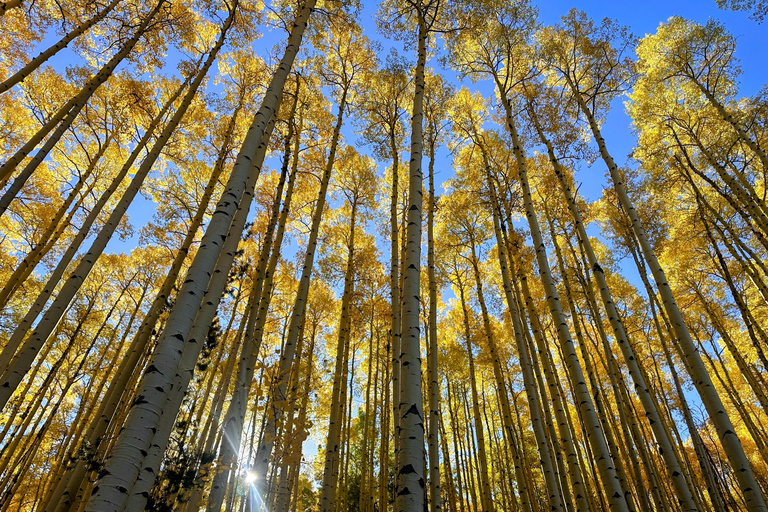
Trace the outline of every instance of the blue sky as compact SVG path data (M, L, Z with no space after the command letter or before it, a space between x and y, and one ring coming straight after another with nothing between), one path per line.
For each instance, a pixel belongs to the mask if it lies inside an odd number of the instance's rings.
M704 24L711 17L721 20L728 30L738 38L737 55L741 62L743 73L740 78L740 95L754 95L768 80L768 21L762 26L750 20L747 13L722 10L718 9L715 0L647 0L643 2L620 2L605 0L575 2L567 0L552 0L539 3L539 21L544 24L555 24L572 6L582 9L591 17L598 20L606 17L615 18L620 24L628 25L633 33L640 37L646 34L655 32L659 24L675 14ZM624 110L623 104L624 98L617 98L602 130L609 149L620 165L624 164L635 143L635 137L631 130L630 121ZM408 58L413 60L412 50L404 50L400 41L387 40L377 32L374 18L379 2L363 2L360 22L367 36L382 43L384 56L392 46ZM577 180L581 182L580 192L592 200L598 199L607 183L603 161L598 161L590 168L582 169L577 175ZM151 203L142 197L137 198L128 213L132 225L138 230L151 216ZM452 176L450 155L443 149L438 154L438 185ZM282 30L266 32L261 42L265 49L282 42L285 36ZM358 140L349 121L343 131L347 144L353 144L366 153L368 148L359 147ZM109 250L131 249L137 240L132 237L124 241L113 240ZM488 96L493 94L492 85L482 83L476 84L463 84ZM442 70L433 58L429 65L454 77L450 70ZM169 64L175 60L172 50L169 56Z
M595 0L574 5L596 20L609 17L629 26L634 34L641 37L646 34L655 32L659 24L675 14L704 24L711 17L721 20L728 30L738 38L737 55L741 62L743 73L740 78L740 95L754 95L768 80L768 22L762 26L749 19L747 13L718 10L715 0L688 1L648 0L641 2L622 2L602 0ZM615 102L602 131L609 149L619 164L624 164L636 141L630 126L630 120L623 108L623 98L619 98ZM592 200L599 198L604 187L608 185L603 162L599 160L590 168L581 169L576 179L582 183L580 192ZM373 19L376 9L376 2L364 2L361 20L365 33L372 39L382 41L385 55L389 47L394 47L412 60L412 51L404 51L399 41L385 41L377 31ZM551 0L540 4L539 20L544 24L556 23L575 3L565 0ZM149 218L153 209L151 203L139 196L129 211L130 220L137 231ZM443 149L440 154L438 183L452 176L450 156ZM124 241L113 240L109 250L131 250L138 240L134 238ZM621 266L624 274L634 283L640 284L634 266L624 262ZM265 35L262 48L267 48L284 37L282 31ZM359 146L357 137L349 121L344 130L346 143ZM487 85L466 83L470 89L479 90L486 95L492 94L492 88ZM305 455L311 457L317 450L314 439L305 442ZM295 243L286 252L291 254L296 251ZM431 66L440 69L436 62L430 62ZM591 227L591 234L595 234L595 227ZM381 173L386 163L381 163Z
M740 78L740 95L754 95L768 80L768 20L762 26L749 19L748 13L723 10L718 8L715 0L651 0L628 2L605 0L577 1L569 0L550 0L545 2L532 2L539 6L539 22L547 25L556 23L573 7L584 10L590 18L598 20L608 17L617 20L620 24L629 26L632 32L639 37L655 32L659 24L676 15L704 24L712 17L724 23L728 31L738 38L737 55L741 63L743 73ZM635 143L635 137L631 129L631 121L624 111L623 102L626 98L619 98L614 103L614 107L608 115L603 131L609 150L620 165L624 164ZM598 161L592 168L583 170L576 178L583 183L580 192L593 200L599 198L603 187L606 183L602 161ZM412 59L411 52L404 51L399 41L384 41L381 35L377 33L374 18L378 2L363 2L361 23L367 36L382 41L387 49L391 45ZM477 90L488 96L494 93L491 85L465 83L470 89ZM440 69L434 59L430 66ZM443 160L449 166L451 160Z

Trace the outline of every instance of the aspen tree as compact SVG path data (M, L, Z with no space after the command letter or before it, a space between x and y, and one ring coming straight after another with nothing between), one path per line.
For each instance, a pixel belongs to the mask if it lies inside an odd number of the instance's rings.
M6 180L24 159L49 133L53 132L45 144L17 176L12 184L5 193L4 197L13 198L34 171L71 125L97 88L101 85L111 76L118 64L128 56L138 42L147 31L150 24L157 15L167 0L159 0L144 18L132 36L99 72L90 79L75 96L62 106L51 119L44 124L18 151L0 166L0 180Z
M591 389L598 417L601 423L608 449L615 466L616 474L624 494L627 504L631 511L635 510L635 504L628 479L624 461L621 457L620 448L614 429L614 425L606 408L605 393L597 381L597 377L592 359L588 351L583 329L579 319L581 315L575 301L570 277L567 272L562 249L556 235L550 211L545 202L543 206L545 219L548 225L557 264L559 268L565 295L565 303L573 319L573 327ZM593 460L594 455L590 455Z
M538 447L542 469L549 494L548 499L551 511L563 510L562 497L558 490L558 486L547 439L544 431L540 406L538 401L531 363L523 337L520 316L512 290L507 261L506 251L504 247L498 215L494 214L494 231L496 235L499 260L504 286L505 296L512 321L528 401L532 424ZM481 284L478 270L474 269L479 293ZM489 174L488 179L489 187L495 188L489 170L485 170ZM495 191L491 190L492 208L496 208L494 199ZM492 345L490 330L486 327L488 342ZM481 303L485 311L485 304Z
M512 320L515 339L517 343L521 367L531 415L531 419L538 446L542 468L549 493L548 499L551 510L560 510L562 506L554 471L545 434L542 425L541 415L535 393L535 386L525 345L522 336L522 330L516 305L513 299L505 251L499 223L498 200L492 175L488 144L484 136L478 133L477 125L483 121L474 117L478 107L472 103L476 100L461 90L456 101L455 125L459 127L479 150L486 180L491 201L494 232L496 236L505 295ZM473 233L467 233L471 249L470 262L473 267L478 296L484 320L485 333L493 366L499 394L501 398L502 416L511 426L511 414L497 349L488 319L488 312L483 296L479 267L475 249L475 239Z
M498 68L499 64L490 55L484 64L481 60L478 68L468 67L469 72L490 74L495 82L505 116L505 123L512 141L526 213L536 253L541 279L546 291L548 304L557 329L558 338L566 356L566 362L570 378L576 389L580 413L588 428L590 445L595 453L606 494L614 507L618 510L628 510L595 409L569 331L549 267L545 247L534 209L526 171L525 155L519 139L511 101L508 95L513 87L524 81L531 72L526 56L502 53L511 60L504 61L503 75ZM503 44L515 46L519 39L518 28L499 25L499 31L507 38L501 40ZM494 52L504 52L500 48Z
M209 69L224 43L227 31L232 24L237 7L236 2L223 26L218 40L209 53L203 65L190 86L179 108L165 127L149 153L136 172L131 182L93 242L42 318L3 375L0 393L0 407L4 407L10 397L30 367L41 347L47 340L69 304L88 276L94 265L101 255L158 157L189 107Z
M19 193L0 197L0 275L0 380L28 364L0 417L0 511L167 510L329 510L589 512L612 509L643 512L750 510L734 468L702 401L691 400L681 368L695 376L643 251L632 219L643 218L646 241L665 267L692 344L733 422L763 499L768 443L767 413L768 312L768 206L764 205L765 167L746 139L763 149L767 94L738 98L732 39L726 32L671 19L637 52L644 75L634 83L635 64L621 55L635 40L609 21L600 30L572 13L573 27L539 27L534 6L526 0L454 2L382 0L377 26L412 51L436 51L458 74L451 81L429 72L424 52L409 62L375 44L347 44L370 31L352 22L359 2L313 4L294 27L304 1L240 1L215 78L195 85L230 5L164 3L126 59L131 65L92 95ZM42 50L92 23L68 44L81 62L61 73L43 63L0 97L0 152L11 157L119 51L156 4L39 0L3 18L1 83ZM614 99L630 87L638 165L619 173L636 215L630 218L613 186L594 202L575 193L573 173L600 155L589 120L602 124ZM324 22L306 33L313 46L302 69L268 67L254 38L264 27L298 33L316 8ZM406 191L402 162L404 127L405 110L422 122L420 139L407 158L429 180ZM415 221L426 222L425 271L416 290L407 261L421 241ZM496 99L446 86L467 80L491 80ZM173 78L173 48L196 48ZM588 113L556 66L565 62ZM30 160L27 156L0 185L4 192ZM362 141L343 141L349 115ZM127 204L123 193L141 193L121 218L112 215ZM83 255L112 232L98 259ZM710 91L731 120L727 120L694 81ZM359 155L360 144L371 147L377 166ZM618 272L629 255L640 274ZM186 110L169 138L162 139L179 110ZM85 278L77 287L65 279L80 269ZM426 353L426 372L408 374ZM545 214L551 237L539 231L539 215ZM261 166L272 161L275 171L260 179ZM365 185L365 201L346 195ZM417 212L417 187L429 194ZM40 318L44 339L30 339ZM411 329L400 322L416 307ZM423 81L409 88L423 63ZM526 159L525 145L542 152Z
M239 358L229 356L223 370L220 381L212 401L212 406L198 440L200 455L196 468L195 481L191 490L183 489L176 498L176 503L186 506L190 504L196 504L200 502L207 480L211 463L205 460L209 454L214 453L218 430L217 430L224 404L225 394L229 389L236 362ZM239 328L233 337L231 354L237 353L237 347L243 348L242 339L248 317L248 313L251 309L251 300L258 300L254 297L249 297L249 301L246 305L244 313L240 320Z
M257 178L254 173L249 178L243 200L234 216L230 231L224 244L200 308L197 313L175 375L173 387L163 411L162 418L149 452L145 459L139 478L132 491L132 495L127 505L127 509L142 510L145 504L145 496L149 491L160 466L161 458L164 452L179 409L194 372L196 363L205 337L213 320L226 286L228 278L246 222L253 197L253 192ZM271 234L277 221L281 196L287 168L283 166L271 212L269 223L261 252L263 256L257 266L255 279L251 292L254 296L260 296L260 287L266 258L263 253L268 252L271 245ZM263 161L267 151L267 144L261 144L257 150L254 161ZM274 115L268 124L265 134L266 139L270 138L277 120ZM245 335L246 341L249 337L247 323ZM253 310L251 309L248 319L250 324Z
M253 160L259 144L267 144L263 139L269 121L279 108L283 88L299 46L314 3L309 0L297 15L282 61L272 78L270 87L244 141L224 193L210 222L175 305L171 312L150 365L145 372L138 400L133 404L125 426L107 462L101 478L86 508L88 512L122 503L121 490L132 484L138 473L137 459L141 459L141 451L147 449L151 440L151 432L161 415L161 409L169 392L173 373L178 364L182 349L209 280L236 209L243 195L250 174L259 172L263 162Z
M144 511L146 500L160 466L177 414L194 371L202 346L202 342L213 320L222 294L226 286L228 277L248 214L256 180L251 177L246 187L246 193L234 216L232 224L207 290L201 307L198 312L181 356L172 387L163 410L160 422L148 452L144 459L139 477L131 490L126 507L128 511ZM277 213L281 192L281 183L278 189L270 223L273 227L277 219ZM266 143L257 150L255 161L263 160L266 152ZM273 116L264 135L269 138L276 122Z
M223 145L203 194L199 207L190 225L190 229L181 245L161 287L134 336L126 355L121 361L99 407L93 416L84 439L92 450L98 447L120 403L127 384L151 336L156 323L167 302L172 289L207 210L211 196L223 170L225 156L228 151L239 108L243 105L239 104L230 118L225 132ZM85 462L81 457L74 464L60 480L48 502L48 506L55 507L60 511L71 505L71 501L81 484L86 471Z
M395 473L395 508L397 512L418 510L423 506L425 480L423 459L424 443L424 420L421 390L420 323L420 274L423 178L422 174L423 128L423 103L428 36L438 17L439 1L408 0L407 5L407 16L416 27L417 60L414 72L414 94L411 127L407 222L403 264L402 313L400 354L392 354L399 359L400 373L400 394L395 424L395 436L400 439L396 456L397 466Z
M112 0L92 17L81 23L70 31L56 43L45 50L26 64L20 69L12 75L4 80L0 85L0 94L4 93L17 84L22 81L49 59L61 50L67 47L69 43L87 31L93 26L102 20L116 7L120 0ZM0 6L0 10L4 9Z
M0 307L6 306L12 295L22 284L52 245L66 228L71 217L62 223L62 219L74 202L73 213L77 210L82 201L92 187L80 196L80 193L112 141L112 134L108 134L107 138L99 144L98 150L90 159L89 165L79 177L76 184L59 207L45 230L40 236L38 242L32 246L30 252L25 255L12 274L3 288L0 292Z
M392 161L389 214L390 234L390 291L391 317L389 337L392 348L392 404L394 421L399 421L400 370L401 324L400 280L401 276L398 213L400 158L400 149L402 134L402 106L408 90L408 82L404 62L391 55L387 60L386 66L378 71L372 81L383 83L383 91L373 90L362 98L361 110L366 114L366 125L363 132L364 139L374 144L374 152L380 154L383 158L390 157ZM394 452L398 453L399 437L394 435ZM398 424L395 424L394 431L398 430Z
M426 122L425 133L429 162L428 166L429 200L427 212L428 278L429 294L428 335L429 344L428 359L429 400L428 447L430 494L429 492L430 512L440 512L442 508L439 455L440 439L438 424L440 412L439 400L440 396L437 353L438 349L437 313L438 299L436 272L434 230L434 221L437 200L434 183L436 148L443 136L441 132L446 128L443 118L447 116L446 106L451 90L439 75L430 77L430 86L425 90L424 105Z
M595 116L595 105L590 109L586 98L600 90L586 82L580 83L577 73L587 63L580 61L572 62L563 56L559 49L552 47L554 61L550 63L561 77L585 118L598 146L600 154L609 170L617 196L626 214L632 222L632 228L643 255L653 275L662 298L662 303L671 321L677 339L696 387L722 442L727 457L733 467L749 511L764 512L767 508L751 466L736 432L705 366L679 309L663 270L647 237L637 212L628 194L618 167L607 149ZM594 29L590 20L582 19L583 15L573 11L564 21L564 28L559 28L563 44L569 46L569 30L577 30L581 35L579 41L589 45L611 50L601 52L590 65L592 72L585 80L592 80L593 76L600 77L603 91L627 79L621 75L626 70L616 67L621 60L621 48L617 50L611 48L610 27Z
M693 511L697 509L673 447L659 413L655 399L652 397L620 317L605 277L605 273L598 261L587 233L570 186L570 178L561 164L552 144L544 132L533 106L529 103L530 118L541 141L546 147L548 156L576 228L579 242L585 253L591 269L590 273L599 292L617 343L622 352L634 385L634 389L641 401L647 419L654 433L660 454L664 460L676 491L678 501L685 510Z
M102 209L117 189L146 145L150 141L155 128L175 100L186 89L187 81L176 90L174 94L156 116L148 129L108 188L102 194L81 226L76 236L71 242L65 253L58 262L56 267L47 280L45 285L24 317L14 331L0 355L0 367L5 374L13 358L33 323L43 309L76 253ZM188 82L194 76L190 75Z
M339 447L342 430L342 412L347 396L343 376L352 342L351 329L351 312L353 305L352 301L359 272L354 268L360 261L355 259L355 239L358 216L363 216L373 195L372 185L374 178L370 164L349 148L344 151L339 160L339 173L337 179L340 183L341 191L349 208L349 234L346 238L347 254L338 330L335 366L328 431L326 443L322 485L320 496L320 509L324 511L333 511L336 507L336 498L338 491L333 484L333 476L339 473L340 462Z
M294 499L298 497L293 484L298 484L301 459L301 444L306 439L307 413L313 380L314 366L314 352L318 328L318 315L312 314L312 325L309 346L307 350L307 367L306 380L304 384L302 401L296 425L295 439L291 440L289 455L292 465L291 471L281 489L278 489L279 496L275 512L288 512L290 500L284 498L290 497Z
M76 430L70 431L70 440L66 443L67 453L61 464L57 466L56 471L47 482L45 497L40 500L41 507L46 507L61 481L71 468L73 461L77 459L78 451L81 447L81 440L86 438L85 433L96 408L96 403L102 396L102 392L111 374L105 370L95 387L88 387L87 394L93 397L93 400L87 401L88 405L82 405L78 411L78 417L74 423L78 425ZM128 320L126 329L123 333L111 359L107 360L106 368L113 368L122 352L123 347L131 329L140 312L148 292L148 286L143 286L141 294L137 300ZM113 333L118 334L117 329Z
M550 390L550 394L558 423L558 428L565 452L567 461L570 480L576 502L577 510L593 510L588 498L589 492L585 478L582 473L578 450L573 439L573 434L565 404L557 383L556 371L546 342L543 336L543 331L528 286L527 278L518 262L517 270L520 286L518 291L516 285L517 281L512 281L516 289L516 295L520 295L520 289L523 295L517 299L519 303L524 302L527 309L538 351L544 365L545 373ZM504 224L502 224L502 235L504 231Z
M475 435L477 439L477 448L480 504L482 511L489 511L493 509L488 471L488 463L485 442L485 437L480 410L476 379L474 356L472 352L472 339L473 335L470 327L468 311L461 273L456 267L455 274L456 284L459 290L459 297L463 314L464 331L467 347L467 356L469 364L469 374Z

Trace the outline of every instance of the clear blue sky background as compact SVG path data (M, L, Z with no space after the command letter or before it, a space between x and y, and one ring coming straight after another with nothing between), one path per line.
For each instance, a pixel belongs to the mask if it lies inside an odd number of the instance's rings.
M553 24L572 7L583 9L592 19L613 18L620 23L629 26L635 35L640 36L655 32L659 24L675 14L704 24L711 17L723 22L729 31L738 38L737 56L740 60L743 73L740 78L740 96L753 96L768 80L768 20L762 26L749 19L748 13L718 10L715 0L648 0L631 2L596 0L576 2L572 0L550 0L539 2L539 21L544 24ZM622 103L624 99L617 99L603 128L603 133L609 149L620 164L625 162L636 141ZM153 217L154 204L140 195L128 211L129 220L135 229L135 235L125 240L113 239L107 251L130 251L138 243L138 230ZM576 179L582 183L580 192L592 200L598 199L607 183L603 161L598 161L590 168L582 169ZM389 47L394 47L413 61L412 51L403 51L401 41L387 41L377 32L374 17L378 2L364 1L361 17L361 23L367 36L383 43L385 56ZM49 63L61 72L65 66L81 61L69 50L65 50ZM440 154L438 181L444 181L452 176L450 156L443 150ZM276 31L267 34L258 44L263 51L286 38L283 31ZM639 282L633 265L622 264L622 273L635 283ZM468 87L489 96L494 93L490 85L466 83ZM348 122L344 132L347 144L359 145L352 128ZM179 54L171 50L168 59L167 73L172 73ZM317 450L314 440L310 438L305 445L305 455L311 457ZM42 49L59 38L51 34L40 44ZM440 69L436 62L430 62L430 66Z
M761 26L748 18L748 13L718 10L715 0L647 0L639 2L626 2L602 0L575 2L571 0L551 0L539 3L539 21L544 24L554 24L574 6L585 11L593 19L612 18L629 27L638 37L655 32L659 24L675 14L704 24L711 17L723 22L728 30L738 38L737 55L741 62L743 73L740 78L740 96L753 96L768 80L768 20ZM620 164L624 164L636 141L623 106L624 97L616 100L603 128L603 133L610 151ZM590 168L582 169L576 177L581 183L580 192L591 200L597 200L608 183L603 162L599 160ZM400 41L387 41L377 32L374 18L378 2L364 2L360 21L367 36L383 43L383 57L391 46L413 61L412 49L404 51ZM129 210L130 221L137 231L152 216L153 204L139 196ZM440 154L438 183L452 177L450 155L443 149ZM137 237L122 241L114 240L108 250L129 250L136 246ZM266 34L261 43L265 49L285 38L282 30ZM624 262L620 265L623 274L633 283L640 284L634 265ZM342 130L347 143L357 146L363 151L350 123ZM493 88L488 84L476 84L466 83L468 87L489 96L493 94ZM317 451L316 439L309 438L304 447L305 456L310 459ZM295 242L285 251L290 259L296 248ZM698 404L698 399L692 392L688 398ZM440 71L439 65L433 61L428 64ZM590 231L592 235L599 235L593 225ZM381 172L386 164L382 163Z
M603 0L596 0L576 2L571 0L551 0L539 3L539 21L544 24L554 24L574 6L585 11L593 19L599 20L605 17L615 18L621 24L628 25L633 33L640 37L646 34L655 32L659 24L675 14L704 24L711 17L721 20L729 31L738 37L737 55L741 62L743 73L740 79L740 95L754 95L768 80L768 20L761 26L748 18L748 13L719 10L715 0L647 0L640 2L626 2ZM603 128L603 133L610 151L620 165L624 164L635 143L635 138L623 106L624 97L616 100ZM404 50L402 42L387 40L377 32L374 18L379 2L364 1L360 21L367 36L382 43L383 48L382 57L386 55L390 48L395 48L410 60L414 60L413 50ZM582 169L576 177L581 183L580 192L592 200L598 199L607 183L603 161L598 161L590 168ZM138 230L151 216L153 209L151 203L140 196L134 202L128 213L131 224ZM452 176L450 155L442 149L438 154L439 159L437 180L438 185ZM260 43L265 50L275 44L282 45L286 34L281 30L266 32ZM135 236L123 241L114 239L108 250L131 250L137 241ZM348 121L343 131L347 143L357 146L364 152L368 149L360 147L352 126ZM467 81L466 86L489 97L494 93L491 84L472 84ZM451 71L442 69L433 58L429 65L454 77ZM171 51L168 57L170 65L174 59L175 52Z
M705 24L711 17L722 21L729 32L738 38L737 56L741 62L743 73L740 78L740 95L752 96L768 81L768 20L761 25L750 19L748 13L718 9L715 0L649 0L628 2L605 0L576 1L572 0L550 0L533 3L539 7L539 22L546 25L557 23L572 7L585 11L589 17L598 20L608 17L617 20L620 24L629 26L632 32L639 37L656 32L659 24L676 15ZM610 150L619 164L623 164L635 144L636 139L631 129L631 122L623 107L624 98L619 98L615 102L603 128L603 134ZM606 182L604 165L599 161L590 169L583 170L576 178L583 183L580 192L593 200L599 198ZM377 7L377 2L364 2L361 23L367 36L383 42L386 47L393 46L413 60L412 52L403 51L401 43L396 41L387 42L378 34L373 20ZM491 85L465 83L470 89L477 90L488 96L494 93ZM440 69L437 63L433 61L430 66ZM450 160L444 160L445 164L450 164ZM443 174L442 179L450 177Z

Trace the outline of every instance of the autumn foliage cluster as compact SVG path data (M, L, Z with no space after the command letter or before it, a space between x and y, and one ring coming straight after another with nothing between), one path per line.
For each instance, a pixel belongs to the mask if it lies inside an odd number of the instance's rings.
M537 22L537 8L526 0L383 0L373 20L361 21L361 5L333 0L0 0L0 511L158 511L477 512L768 512L768 101L765 88L754 97L739 96L736 39L715 19L703 25L674 16L640 39L614 19L594 20L575 8L550 27ZM624 101L636 142L631 159L616 154L600 133L608 114ZM579 172L604 173L602 198L579 195Z

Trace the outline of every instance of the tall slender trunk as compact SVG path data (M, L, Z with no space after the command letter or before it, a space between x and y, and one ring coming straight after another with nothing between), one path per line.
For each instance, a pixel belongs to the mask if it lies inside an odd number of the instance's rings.
M313 323L313 327L309 346L307 350L307 368L302 390L300 394L302 398L299 408L299 415L292 433L288 450L288 457L287 466L290 472L278 493L278 501L274 512L288 512L291 499L296 497L294 488L299 480L299 475L301 459L301 447L307 436L307 409L312 383L314 350L317 334L317 325ZM298 377L294 383L298 385Z
M129 415L102 473L102 477L86 508L88 512L121 507L125 497L122 491L133 484L138 476L138 466L151 441L152 434L161 416L183 348L213 271L236 210L240 204L250 176L259 174L263 162L254 159L259 145L268 143L264 140L269 121L276 113L279 107L285 82L301 42L314 2L309 0L296 19L281 63L272 78L269 89L244 141L225 190L208 227L169 317L149 366L145 372L137 400L132 404Z
M549 399L546 392L547 387L542 375L543 363L540 362L534 342L527 328L523 328L523 335L527 351L531 359L531 365L536 381L538 392L537 400L541 403L542 415L547 428L546 432L551 449L551 455L554 459L554 465L557 469L557 474L559 481L559 487L563 502L563 510L570 512L575 511L571 493L571 488L568 482L568 473L563 458L562 447L555 428L555 421L549 403ZM516 283L514 293L521 325L526 325L525 304L521 301Z
M733 425L688 330L663 270L647 237L637 212L627 192L617 165L608 151L596 120L586 104L579 90L570 82L574 96L587 119L598 146L601 155L610 172L614 187L623 209L631 221L633 231L646 261L653 275L662 298L662 303L672 324L677 341L685 357L686 363L697 390L718 434L727 457L732 467L749 512L768 512L765 501L750 464Z
M341 423L342 409L346 402L343 390L345 379L343 378L346 361L345 354L349 352L350 338L350 316L351 301L355 286L354 249L357 206L358 201L354 200L351 205L350 230L345 274L338 331L335 368L331 402L328 432L326 440L324 467L320 497L320 512L334 512L336 508L336 498L337 490L333 484L333 476L339 471L339 442L341 434Z
M227 31L234 20L236 4L223 27L219 38L186 94L179 109L170 120L135 174L133 179L93 242L59 292L57 296L31 334L2 378L3 383L0 387L0 407L4 407L10 397L27 372L42 346L48 339L51 333L62 317L64 312L88 276L107 245L162 150L186 112L206 74L224 43Z
M241 235L244 229L253 197L253 190L256 184L256 176L250 175L246 188L246 192L237 210L209 285L184 347L179 365L156 432L148 454L145 458L137 481L130 493L131 494L125 510L139 512L146 506L146 497L150 492L161 463L175 420L193 373L204 341L217 310L221 297L225 290L232 265L234 261ZM268 231L274 228L278 215L282 181L278 187ZM261 144L255 156L255 161L263 160L267 150L267 144ZM265 140L270 139L276 120L273 116L269 123L265 135ZM268 250L270 243L268 235L264 243ZM266 257L260 261L259 267L264 266ZM256 269L257 276L261 274L260 268Z
M226 396L228 392L234 371L235 364L239 359L233 356L238 352L237 347L241 347L239 351L246 350L247 344L241 343L251 307L252 302L259 299L249 296L237 333L234 337L224 370L216 392L213 399L213 405L200 435L199 442L201 458L195 479L195 484L189 492L182 491L176 502L188 506L194 506L199 504L206 486L210 469L212 462L205 462L201 459L215 456L216 443L221 431L218 428Z
M403 285L402 330L400 361L401 375L400 396L398 412L400 427L398 432L400 445L397 456L395 512L404 512L418 510L423 507L425 478L423 461L424 441L424 421L421 386L420 325L420 275L422 220L422 193L423 101L425 82L426 47L428 31L423 12L418 8L418 55L414 79L415 88L411 129L411 141L410 164L405 257L403 263Z
M532 426L536 439L542 465L542 470L548 493L549 509L556 512L563 510L562 497L559 491L548 443L545 433L529 356L523 335L517 304L513 295L507 255L501 227L498 197L490 170L485 148L481 147L481 152L486 166L485 173L490 194L494 233L496 237L499 263L502 274L503 289L511 319L528 401ZM502 397L502 414L508 421L511 416L498 354L488 318L488 314L482 291L482 284L475 249L474 240L472 240L472 262L478 295L484 320L485 331L499 392Z
M489 512L493 510L489 477L488 472L488 461L486 452L484 431L480 409L472 344L472 336L464 290L464 285L458 272L456 272L456 281L459 291L459 297L463 313L464 334L466 339L469 368L469 376L471 392L473 416L477 441L479 487L481 508L482 512Z
M429 143L429 199L427 217L428 269L429 293L429 310L428 325L429 343L428 366L429 394L429 425L428 448L429 454L430 512L438 512L442 511L440 476L439 453L439 434L438 423L440 411L439 402L440 397L437 350L437 313L438 301L435 268L434 219L436 208L436 200L434 182L435 150L435 143Z
M254 299L250 307L244 338L244 345L239 362L234 392L229 404L222 427L225 442L221 444L216 463L217 470L213 480L208 504L223 503L225 487L230 476L231 468L235 465L241 445L248 398L251 388L254 371L262 343L263 329L267 319L275 267L279 258L287 213L291 199L296 170L291 168L291 175L286 196L286 203L280 213L280 204L283 188L291 159L291 143L294 143L296 151L293 157L293 164L297 166L298 148L300 140L300 133L296 135L297 139L293 141L293 118L298 100L298 89L289 120L289 131L285 141L285 148L280 180L273 206L271 220L266 231L251 292ZM274 228L279 223L276 239L273 244Z
M392 399L392 393L388 392L392 389L391 381L392 369L395 358L391 355L393 347L392 344L392 338L391 334L387 339L383 385L383 395L381 428L380 432L381 440L379 455L380 462L378 484L378 509L383 511L388 508L389 498L389 482L390 454L389 443L393 430L390 430L390 417L392 413L392 406L390 402Z
M99 72L95 75L82 87L78 93L57 111L52 118L41 127L29 141L4 163L0 167L0 180L6 180L23 160L49 133L53 132L45 144L19 174L0 201L0 216L4 212L11 200L67 130L93 94L112 74L117 66L133 49L139 40L146 32L150 23L155 17L167 0L160 0L145 17L133 35Z
M70 42L84 33L94 25L106 17L115 7L122 0L112 0L109 4L99 11L92 17L75 27L56 43L45 50L26 64L14 74L4 80L0 85L0 94L4 93L18 83L22 81L51 57L67 46ZM4 9L0 6L0 10Z
M635 510L633 498L624 465L619 452L620 448L614 433L614 417L606 409L606 402L602 386L597 380L591 358L589 354L579 318L582 316L577 308L562 252L560 247L548 209L545 202L544 209L545 217L549 227L557 264L559 268L565 295L565 303L571 314L573 328L594 399L598 417L602 425L607 445L616 470L616 474L624 494L627 505L631 512ZM584 420L580 418L584 429ZM572 388L574 383L569 383Z
M399 183L399 151L393 131L391 138L393 164L392 171L392 180L390 194L390 290L391 318L390 335L392 350L391 364L392 368L392 377L391 381L392 395L393 442L395 457L397 459L400 441L400 415L399 410L401 389L400 384L401 367L400 362L402 335L401 299L400 281L401 277L400 256L400 239L398 215Z
M374 317L375 309L373 305L371 307L371 316L369 320L370 329L368 347L366 382L364 404L364 414L361 439L361 455L360 490L358 502L358 510L361 512L367 512L368 506L368 499L370 484L368 473L369 466L372 459L369 452L372 444L368 440L373 441L374 437L371 433L375 426L371 422L372 409L371 404L371 390L373 383L373 375L374 369L373 365L374 341Z
M716 512L722 512L726 509L717 480L716 470L712 466L710 458L702 439L696 426L675 365L663 330L659 321L661 315L670 338L674 338L674 332L660 304L658 307L662 310L657 313L657 297L650 284L645 265L637 251L634 237L628 236L629 250L637 267L649 299L649 303L656 330L675 389L684 421L690 435L698 463L707 484L707 490ZM682 360L684 359L679 347L675 345L677 352Z
M67 449L67 454L59 465L56 472L52 473L51 477L48 483L41 510L46 510L51 502L55 492L65 476L70 474L73 465L81 463L80 456L76 457L83 443L87 438L88 429L94 420L94 411L98 410L97 406L105 397L102 393L112 372L108 370L103 373L98 383L93 387L89 388L89 392L93 398L87 406L83 404L79 410L84 411L80 422L74 422L79 426L70 435L70 442L66 443ZM118 344L114 349L114 354L107 364L108 369L114 368L118 359L122 353L122 349L132 329L134 322L139 315L146 296L149 292L148 288L144 286L129 319L125 330Z
M447 491L448 500L448 508L450 512L459 512L459 501L457 497L458 489L454 479L450 451L447 440L447 435L445 430L443 418L441 410L438 416L438 426L441 432L439 438L441 447L441 451L443 459L443 465Z

